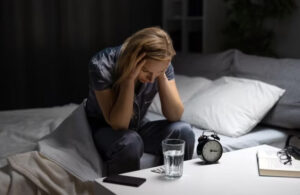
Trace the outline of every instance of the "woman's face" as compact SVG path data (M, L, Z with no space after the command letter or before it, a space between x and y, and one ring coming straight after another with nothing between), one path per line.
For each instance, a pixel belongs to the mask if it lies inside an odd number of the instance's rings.
M138 76L138 80L142 83L153 83L157 77L163 74L166 70L170 62L169 60L165 61L161 61L150 59L146 59L146 61L140 72L140 73Z

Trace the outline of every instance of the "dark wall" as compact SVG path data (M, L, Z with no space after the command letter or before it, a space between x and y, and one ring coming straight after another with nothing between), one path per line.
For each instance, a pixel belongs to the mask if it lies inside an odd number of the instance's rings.
M144 0L71 0L1 0L0 11L0 42L1 46L0 59L0 85L1 89L0 98L0 110L15 109L61 105L72 102L79 103L87 96L88 88L88 71L87 66L90 58L98 51L106 47L118 45L134 32L142 28L150 26L161 26L161 0L154 0L150 1Z

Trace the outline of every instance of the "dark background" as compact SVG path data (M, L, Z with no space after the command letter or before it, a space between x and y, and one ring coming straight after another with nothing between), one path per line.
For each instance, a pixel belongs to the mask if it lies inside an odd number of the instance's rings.
M73 103L80 103L88 95L88 64L91 57L99 51L107 47L120 45L130 35L140 29L151 26L162 26L163 0L0 0L0 110L20 109L27 108L48 107ZM194 34L188 35L191 41L197 48L191 48L198 53L211 53L221 51L225 49L222 44L227 41L233 41L242 36L225 37L222 30L231 18L226 14L228 10L227 6L231 1L242 2L237 0L206 0L203 7L204 19L199 32L203 33L203 37L199 39L202 35L192 38ZM300 58L300 1L294 0L297 8L289 15L279 20L267 21L266 27L271 28L274 34L274 39L271 45L273 50L282 58ZM168 30L174 42L175 48L182 40L176 40L177 36ZM181 0L191 4L204 2L201 0ZM266 7L270 9L270 0L260 0L265 3ZM163 12L168 13L173 11L166 5ZM176 23L181 24L181 20L174 19ZM248 10L249 6L245 4L243 9ZM191 25L190 33L196 30ZM243 1L247 2L258 3L255 1ZM191 6L196 11L197 6ZM242 20L243 24L249 20ZM191 15L195 14L189 9ZM281 4L287 1L281 0ZM244 29L247 35L249 31Z
M0 41L1 47L0 57L1 61L0 70L0 110L45 107L70 103L79 103L88 95L88 62L95 53L106 47L120 45L126 38L139 29L150 26L161 26L161 14L162 4L161 0L80 0L1 0L0 9Z

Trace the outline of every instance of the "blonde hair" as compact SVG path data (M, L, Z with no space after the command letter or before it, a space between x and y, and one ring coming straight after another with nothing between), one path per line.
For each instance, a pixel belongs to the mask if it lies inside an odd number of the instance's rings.
M176 53L173 47L172 41L169 35L165 31L158 27L148 27L150 28L145 28L135 33L131 36L126 39L121 48L120 55L117 61L117 65L115 78L115 82L112 88L118 92L119 90L119 86L129 75L136 67L136 62L138 58L141 54L146 53L145 58L163 61L167 60L171 60Z

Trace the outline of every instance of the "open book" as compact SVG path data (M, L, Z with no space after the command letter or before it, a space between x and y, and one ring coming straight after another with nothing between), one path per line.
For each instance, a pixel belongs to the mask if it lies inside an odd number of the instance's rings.
M278 150L258 150L257 154L257 158L259 174L262 176L272 176L293 177L300 177L300 161L295 159L292 156L292 161L290 165L289 163L285 164L281 161L280 160L277 154Z

